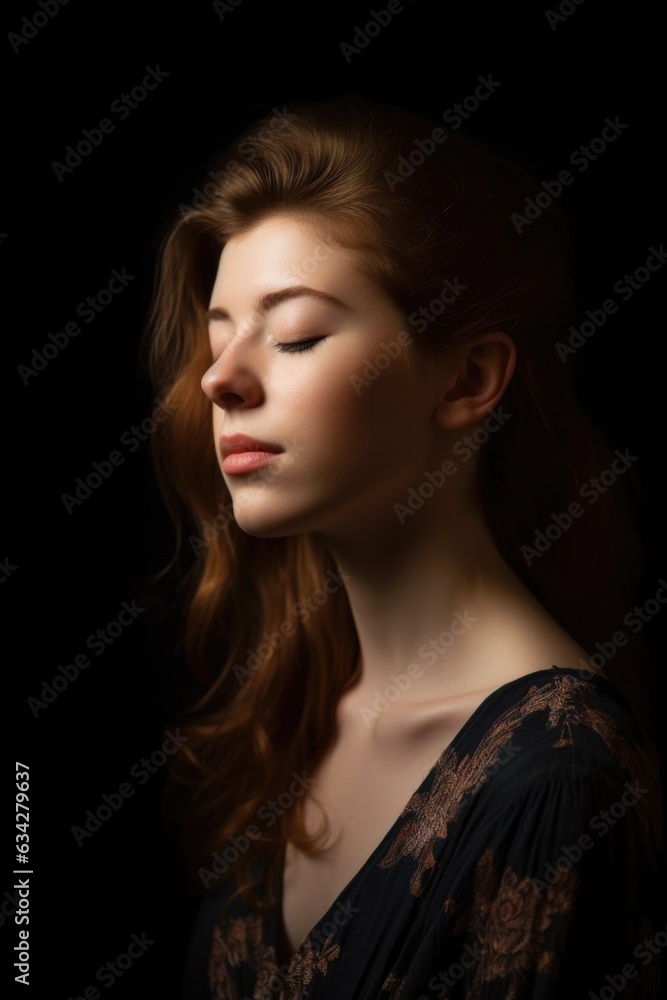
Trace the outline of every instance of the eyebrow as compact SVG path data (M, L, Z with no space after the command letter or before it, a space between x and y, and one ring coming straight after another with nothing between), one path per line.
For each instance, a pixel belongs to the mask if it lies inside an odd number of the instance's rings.
M285 301L300 297L312 297L342 309L350 309L347 305L339 299L327 293L301 285L285 288L267 293L259 297L254 304L255 311L266 312ZM219 307L214 307L206 311L205 317L207 321L216 320L227 320L231 318L227 311Z

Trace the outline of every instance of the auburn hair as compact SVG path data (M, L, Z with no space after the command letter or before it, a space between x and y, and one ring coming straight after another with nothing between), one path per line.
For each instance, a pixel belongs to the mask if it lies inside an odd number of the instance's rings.
M248 537L235 523L231 499L217 462L209 402L199 382L212 361L205 316L224 243L270 215L291 214L310 221L326 241L357 251L359 266L393 298L413 336L409 351L439 351L494 330L506 331L517 345L517 367L501 403L513 418L479 450L476 481L479 500L500 554L545 607L587 651L610 635L630 606L643 566L641 546L633 521L640 493L632 467L545 551L531 561L523 556L536 534L579 498L581 485L610 466L615 457L604 433L576 401L571 364L562 362L555 349L577 316L573 245L564 211L555 202L529 225L516 225L516 216L542 189L534 173L483 143L445 128L433 139L433 122L407 111L350 97L326 102L299 102L252 125L218 157L196 206L181 206L170 223L161 248L145 348L155 391L174 414L151 437L156 474L177 526L177 549L184 550L186 530L196 557L186 571L184 646L200 695L175 721L188 739L173 760L163 805L170 831L186 846L195 886L221 888L219 877L196 879L195 870L212 872L213 858L254 826L260 832L221 877L238 880L230 899L241 893L248 900L259 879L253 860L264 859L272 876L255 905L273 905L280 883L279 862L287 840L314 855L326 841L326 822L309 838L304 827L303 795L271 823L257 823L258 811L288 789L295 773L312 775L336 737L336 707L343 692L356 682L359 645L344 585L328 589L328 597L307 620L296 609L304 598L317 593L338 569L327 549L312 535L271 538ZM440 299L446 281L457 280L464 291L432 321L418 323L420 308ZM625 649L605 668L627 694L638 650L634 646L624 667Z

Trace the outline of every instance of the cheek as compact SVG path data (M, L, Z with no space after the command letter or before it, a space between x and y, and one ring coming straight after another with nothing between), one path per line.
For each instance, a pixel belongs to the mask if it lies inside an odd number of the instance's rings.
M408 376L398 359L382 364L387 360L385 354L380 354L376 359L361 366L352 381L348 381L346 395L350 412L358 423L370 433L377 433L382 440L389 435L400 435L408 426L414 415L414 408L417 401L414 389L410 387Z
M323 458L349 468L361 461L366 464L370 459L374 467L395 460L397 445L404 447L414 436L404 374L397 363L386 369L376 368L374 373L368 362L368 356L361 355L353 364L338 365L336 373L329 370L318 382L313 382L292 401L302 416L296 425Z

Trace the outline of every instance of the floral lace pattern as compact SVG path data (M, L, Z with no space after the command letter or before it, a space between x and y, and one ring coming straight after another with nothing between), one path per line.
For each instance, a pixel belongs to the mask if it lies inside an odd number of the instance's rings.
M271 918L256 912L212 920L206 990L188 992L187 1000L493 1000L548 1000L597 992L633 954L629 946L666 930L667 906L662 887L667 869L662 843L659 756L612 687L596 679L583 681L576 670L554 668L529 675L501 688L487 699L445 750L404 809L388 844L386 838L350 883L358 910L352 922L316 943L309 938L281 965L277 957L277 909ZM636 957L637 980L628 983L623 996L658 1000L660 962L657 953L645 970ZM587 945L590 918L596 920L597 947ZM608 809L609 822L593 828L591 817Z

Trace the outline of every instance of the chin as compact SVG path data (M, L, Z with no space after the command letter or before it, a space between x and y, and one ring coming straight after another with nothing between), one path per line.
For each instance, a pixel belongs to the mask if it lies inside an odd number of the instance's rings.
M300 523L300 519L292 517L281 518L276 516L275 508L263 512L259 509L251 510L251 505L244 506L237 501L234 505L234 515L237 526L247 535L259 538L272 538L285 537L302 533L306 530ZM263 505L257 504L258 508Z
M298 533L293 531L283 530L278 527L273 527L269 525L252 525L238 524L239 527L246 535L257 538L273 538L286 537L290 535Z

